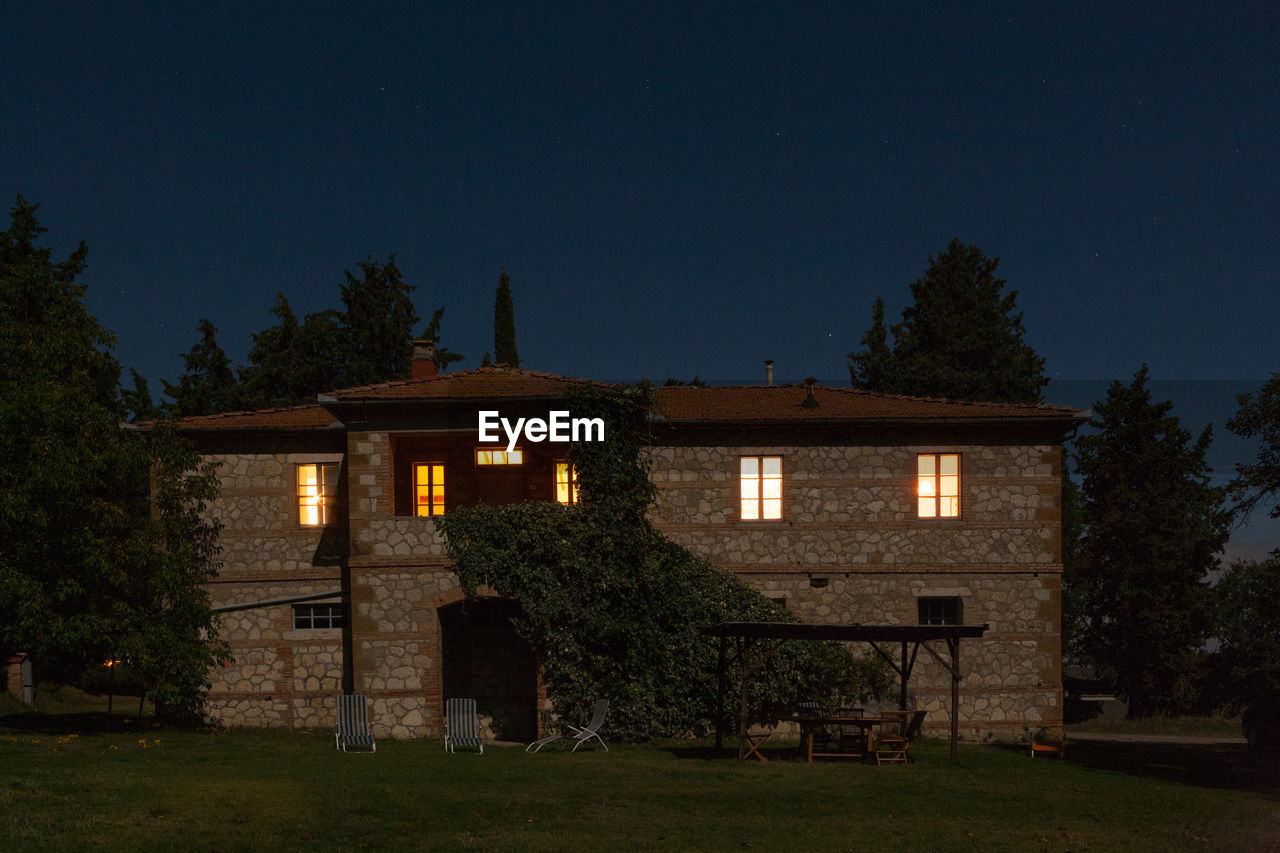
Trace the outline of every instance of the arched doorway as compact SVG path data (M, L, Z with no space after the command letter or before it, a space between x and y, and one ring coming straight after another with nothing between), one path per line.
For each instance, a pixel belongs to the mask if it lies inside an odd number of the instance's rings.
M442 673L444 698L467 697L476 699L482 725L495 740L530 741L536 738L537 692L537 664L533 650L514 630L510 621L521 612L519 602L496 598L459 601L438 610L443 648Z

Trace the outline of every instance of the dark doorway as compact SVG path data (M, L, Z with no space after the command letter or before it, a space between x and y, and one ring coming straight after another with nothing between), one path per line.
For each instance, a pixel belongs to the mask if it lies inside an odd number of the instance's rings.
M521 612L519 602L503 599L481 599L455 603L440 609L439 614L443 647L443 690L445 699L460 697L475 698L482 725L495 740L530 741L536 738L537 674L536 658L528 644L515 633L510 620Z

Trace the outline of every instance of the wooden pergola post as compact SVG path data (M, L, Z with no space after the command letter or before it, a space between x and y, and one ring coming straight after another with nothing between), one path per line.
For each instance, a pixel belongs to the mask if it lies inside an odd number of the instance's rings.
M729 637L738 637L741 686L738 720L739 745L738 754L742 758L749 719L748 682L752 667L749 650L752 639L852 642L866 642L900 675L899 708L906 711L908 682L921 646L952 676L950 717L951 759L957 762L960 694L960 640L965 637L981 638L988 629L987 625L908 626L898 625L815 625L799 623L729 622L702 627L700 633L720 638L718 665L718 693L716 713L716 749L722 749L725 714L727 651L726 644ZM900 645L900 658L897 662L880 644L897 641ZM949 655L944 657L929 644L936 639L946 641ZM773 654L770 649L762 657L761 662Z

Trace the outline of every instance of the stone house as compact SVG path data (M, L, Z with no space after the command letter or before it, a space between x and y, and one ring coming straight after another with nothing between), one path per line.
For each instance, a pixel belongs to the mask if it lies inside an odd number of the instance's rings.
M225 725L331 726L337 693L367 694L378 737L439 736L445 696L475 696L492 738L532 740L544 698L535 657L509 627L514 603L487 589L482 600L465 603L433 516L459 506L575 498L564 445L525 438L509 453L506 440L479 442L479 412L548 420L576 379L499 366L437 376L425 350L410 380L331 392L307 407L185 418L180 429L220 466L221 494L212 510L222 522L222 570L210 589L235 660L211 673L210 716ZM1075 409L908 398L816 385L657 388L650 474L658 490L652 520L671 539L741 577L809 623L987 624L988 632L966 649L961 724L966 739L1016 739L1028 727L1061 724L1060 623L1060 503L1062 440L1081 420ZM950 677L922 655L912 679L913 693L934 726L947 725Z

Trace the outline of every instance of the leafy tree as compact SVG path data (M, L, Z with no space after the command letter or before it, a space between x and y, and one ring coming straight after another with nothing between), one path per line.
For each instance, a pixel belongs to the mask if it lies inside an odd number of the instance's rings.
M83 306L85 288L74 280L86 264L83 243L65 262L53 263L50 250L34 245L43 228L36 219L36 207L18 195L9 229L0 234L0 658L19 650L31 652L45 676L73 677L89 665L128 650L146 674L151 698L170 707L194 708L204 687L208 666L220 657L203 583L215 568L210 529L200 516L199 499L208 497L216 483L208 469L194 469L190 451L164 430L149 438L120 428L119 365L109 351L114 339ZM149 477L155 473L156 500L149 498ZM181 603L180 617L165 618Z
M472 596L482 582L523 603L515 628L536 651L554 708L562 715L578 716L602 695L611 698L609 727L617 735L639 739L704 731L715 703L717 644L697 632L700 625L733 620L792 621L796 618L732 575L667 540L650 526L645 515L654 493L641 450L646 441L648 388L621 394L586 387L568 403L571 411L605 419L607 441L574 445L569 452L581 485L580 502L572 507L539 502L456 510L439 519L462 585ZM751 680L751 706L764 719L802 698L846 696L859 699L887 689L891 680L879 660L856 659L835 645L784 643L760 668Z
M862 339L863 351L849 353L849 367L854 386L880 392L974 400L1020 403L1041 403L1045 384L1044 362L1024 340L1023 314L1016 309L1016 291L1004 292L1005 281L994 276L1000 259L986 257L977 246L967 246L954 238L938 257L931 256L926 274L911 285L914 303L903 310L902 322L891 327L894 343L890 350L884 327L883 302L879 298L873 309L873 326Z
M506 364L512 367L520 367L520 359L517 351L514 312L509 277L505 270L501 272L495 298L494 315L494 358L497 364Z
M1113 381L1105 401L1095 404L1094 433L1079 437L1075 459L1081 478L1083 532L1079 557L1064 580L1070 598L1077 600L1081 619L1073 635L1079 654L1115 680L1117 691L1128 700L1131 718L1178 711L1187 699L1186 673L1191 671L1193 654L1207 638L1211 613L1207 573L1216 568L1229 533L1230 515L1222 506L1226 489L1210 486L1210 467L1204 458L1213 434L1210 426L1194 441L1171 413L1172 402L1152 402L1145 365L1128 385Z
M1212 654L1211 667L1215 677L1215 695L1233 710L1254 693L1280 688L1280 549L1262 561L1243 559L1233 563L1214 588L1215 610L1215 635L1219 641L1218 649Z
M164 412L163 407L155 403L151 395L148 382L136 369L130 368L131 377L134 385L133 389L127 389L122 386L120 390L121 403L128 421L135 422L156 419L163 416Z
M1242 438L1256 439L1261 442L1255 462L1237 465L1237 476L1230 485L1230 489L1240 511L1246 515L1261 504L1275 500L1269 511L1269 518L1280 518L1280 373L1275 373L1257 394L1243 394L1238 397L1239 408L1234 418L1227 421L1227 428Z
M166 408L171 417L202 416L237 410L239 406L240 388L228 357L216 340L217 328L207 319L201 319L198 326L201 340L183 357L185 371L176 385L162 379L164 393L174 401Z
M419 319L410 296L415 287L404 282L392 256L382 265L370 258L359 263L362 277L357 278L350 271L346 272L347 283L341 286L341 295L344 307L339 323L351 348L343 377L343 385L355 386L408 378L411 372L413 327Z

